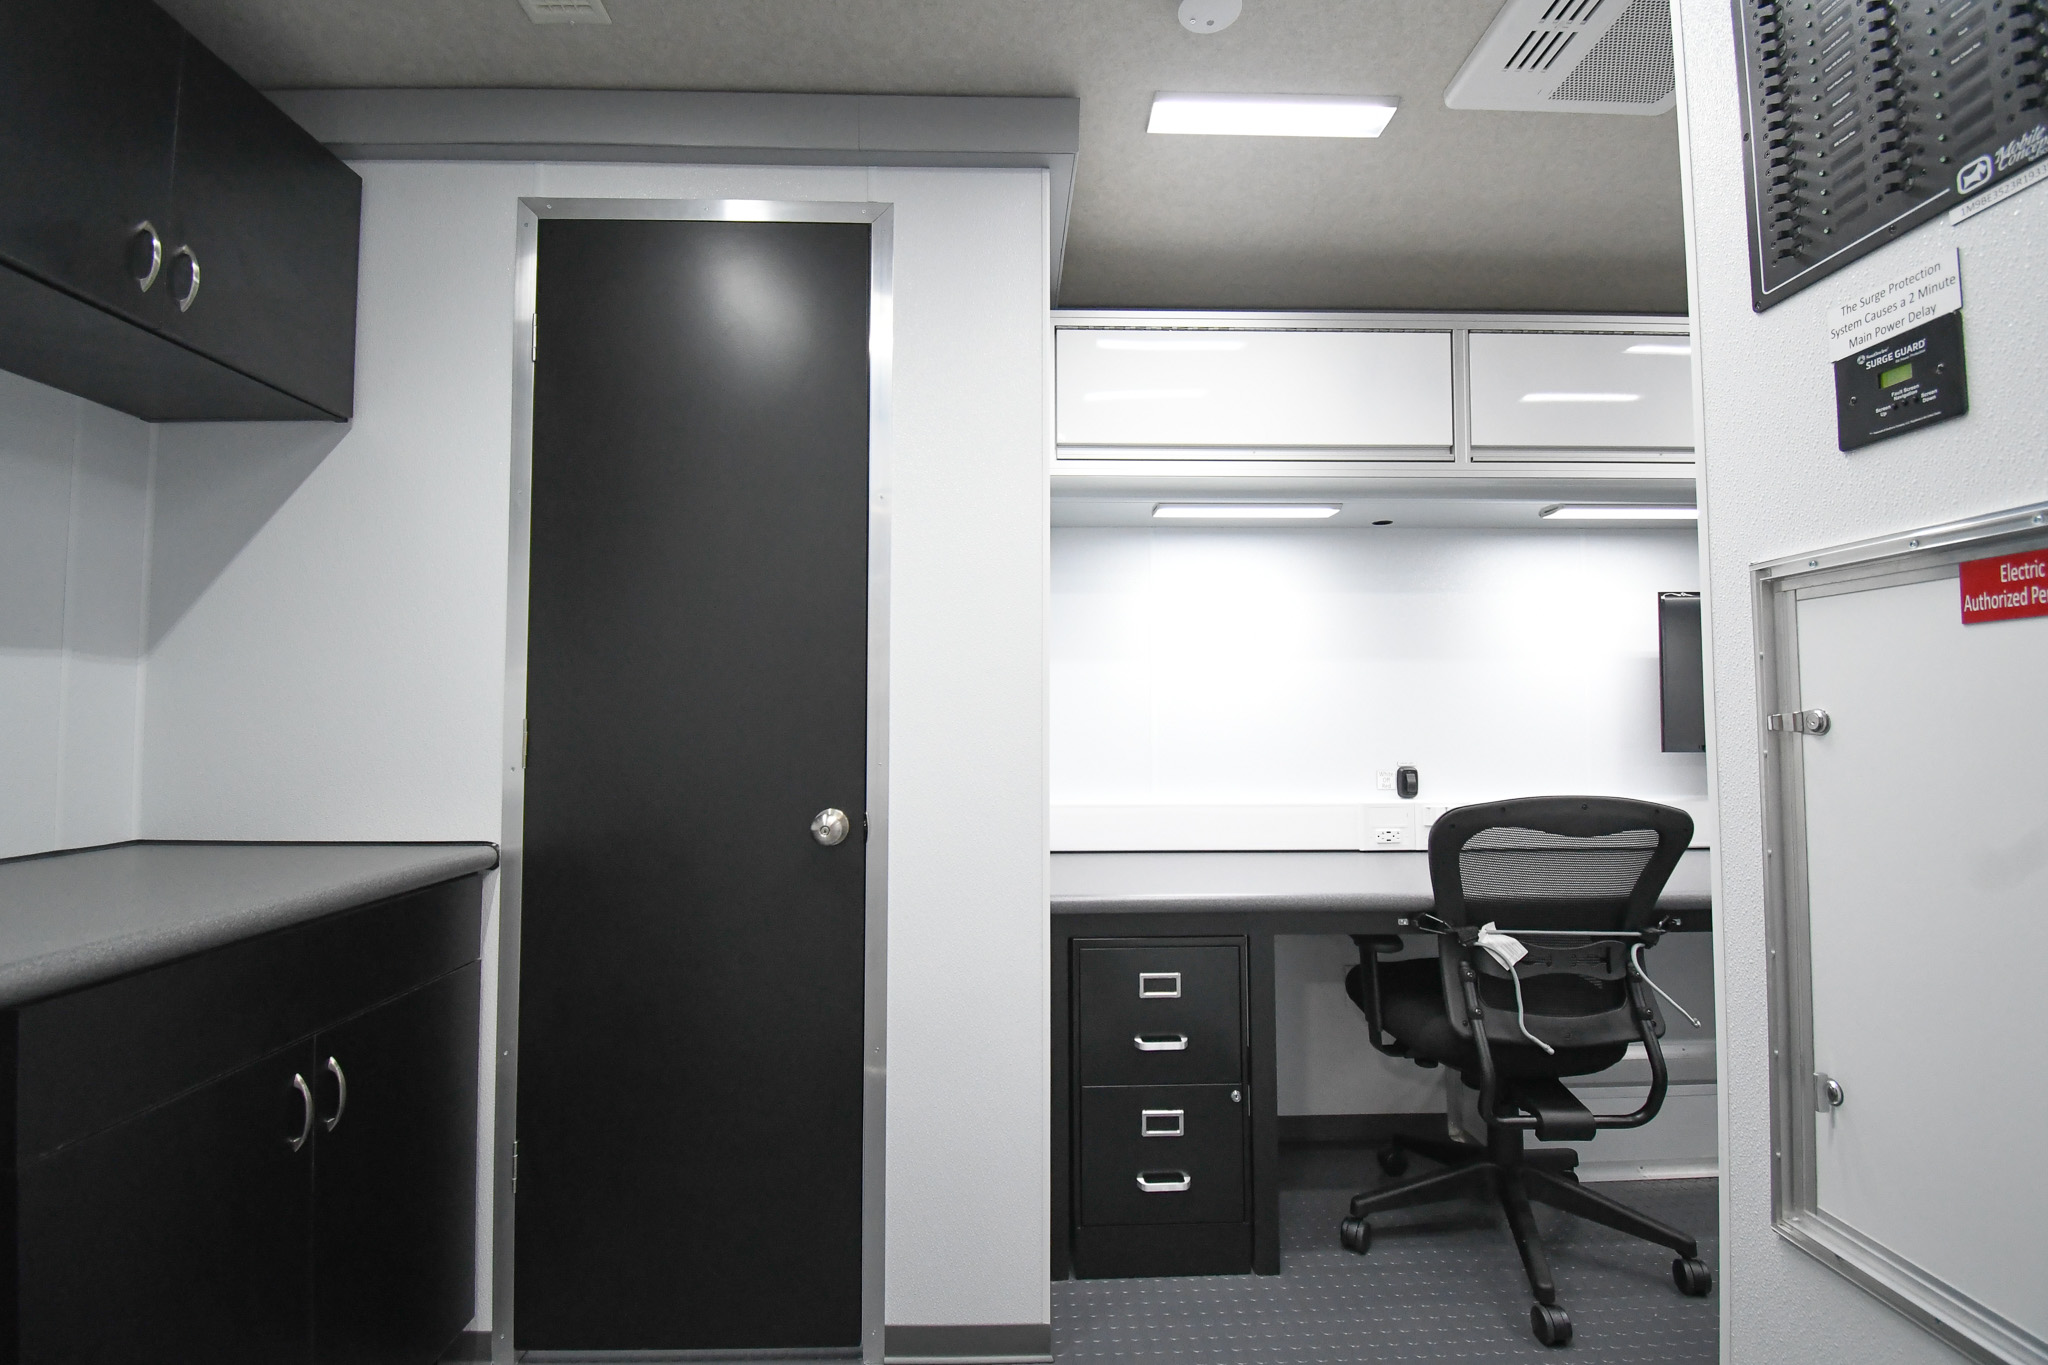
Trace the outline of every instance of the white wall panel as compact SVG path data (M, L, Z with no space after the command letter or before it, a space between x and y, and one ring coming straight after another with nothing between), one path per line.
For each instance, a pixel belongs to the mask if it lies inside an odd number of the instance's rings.
M1667 799L1704 795L1704 756L1660 752L1656 593L1696 587L1698 556L1692 530L1324 530L1062 528L1053 533L1053 799L1057 806L1385 803L1375 775L1409 762L1421 768L1421 803L1437 806L1523 794L1584 791Z
M1057 332L1058 441L1061 446L1371 448L1436 448L1447 453L1452 442L1450 338L1448 332L1234 331L1159 331L1062 328Z
M1690 349L1684 336L1473 332L1469 337L1471 436L1475 459L1500 459L1519 449L1529 458L1552 460L1573 456L1639 459L1652 452L1690 460L1694 442Z
M1681 0L1674 10L1682 75L1679 106L1701 421L1703 539L1713 696L1709 711L1712 775L1722 837L1715 851L1723 1122L1721 1312L1723 1357L1753 1365L1933 1365L1960 1357L1772 1231L1764 828L1757 748L1756 648L1750 604L1750 565L1816 548L2021 505L2045 496L2039 431L2048 415L2048 354L2040 345L2039 245L2048 233L2048 191L2030 190L1957 226L1934 222L1760 315L1751 308L1746 247L1740 94L1729 6L1719 0ZM1900 261L1958 247L1966 297L1971 414L1846 456L1838 451L1827 339L1830 305L1881 283ZM2029 1153L2015 1150L2010 1180L2034 1180ZM2027 1002L2015 1001L2010 1019L2022 1028Z
M520 196L881 200L896 204L890 1002L888 1321L903 1324L1048 1323L1045 684L1048 231L1044 173L664 166L366 163L356 420L350 425L165 428L143 786L145 827L153 835L214 838L499 839L516 203ZM480 1322L489 1325L492 1039L486 1027L480 1182ZM495 915L487 932L486 982L495 980Z
M16 376L0 372L0 857L124 840L136 836L137 735L149 504L150 428L137 420Z

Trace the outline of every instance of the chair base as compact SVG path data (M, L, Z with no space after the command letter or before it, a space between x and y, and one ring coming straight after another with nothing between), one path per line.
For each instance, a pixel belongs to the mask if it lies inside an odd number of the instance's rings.
M1532 1310L1532 1332L1546 1345L1566 1345L1573 1331L1568 1317L1556 1303L1556 1287L1532 1212L1532 1200L1676 1251L1672 1278L1681 1292L1698 1297L1711 1290L1711 1272L1698 1258L1697 1240L1577 1182L1577 1153L1569 1149L1524 1150L1522 1128L1490 1127L1488 1146L1397 1136L1380 1152L1380 1164L1389 1174L1400 1175L1410 1151L1441 1163L1447 1168L1353 1197L1340 1237L1346 1248L1362 1253L1371 1245L1370 1215L1467 1196L1491 1197L1501 1205L1522 1260L1536 1303Z

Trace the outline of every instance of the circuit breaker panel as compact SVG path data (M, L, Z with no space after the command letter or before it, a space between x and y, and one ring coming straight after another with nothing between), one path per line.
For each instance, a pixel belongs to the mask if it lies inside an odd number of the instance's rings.
M2048 155L2048 111L2044 111L2043 42L2048 0L1733 0L1742 46L1753 306L1760 312L1926 220L2028 171Z

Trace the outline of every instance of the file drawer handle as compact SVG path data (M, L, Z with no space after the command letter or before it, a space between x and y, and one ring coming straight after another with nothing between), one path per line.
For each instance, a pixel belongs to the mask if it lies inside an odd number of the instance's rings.
M1177 972L1153 972L1138 974L1138 994L1140 999L1181 998L1181 974Z
M1138 1186L1143 1193L1152 1194L1185 1192L1191 1188L1192 1176L1183 1171L1138 1172L1136 1179Z
M1188 1036L1184 1034L1159 1034L1147 1035L1134 1035L1134 1044L1140 1052L1171 1052L1187 1050L1189 1041Z
M1185 1110L1141 1110L1141 1136L1149 1138L1177 1138L1185 1135Z

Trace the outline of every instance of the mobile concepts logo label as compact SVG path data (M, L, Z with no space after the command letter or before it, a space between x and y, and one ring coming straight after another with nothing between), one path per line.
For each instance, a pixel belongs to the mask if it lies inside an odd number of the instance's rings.
M1994 176L1994 159L1988 154L1977 157L1959 170L1956 179L1957 192L1961 195L1968 195L1987 184Z

